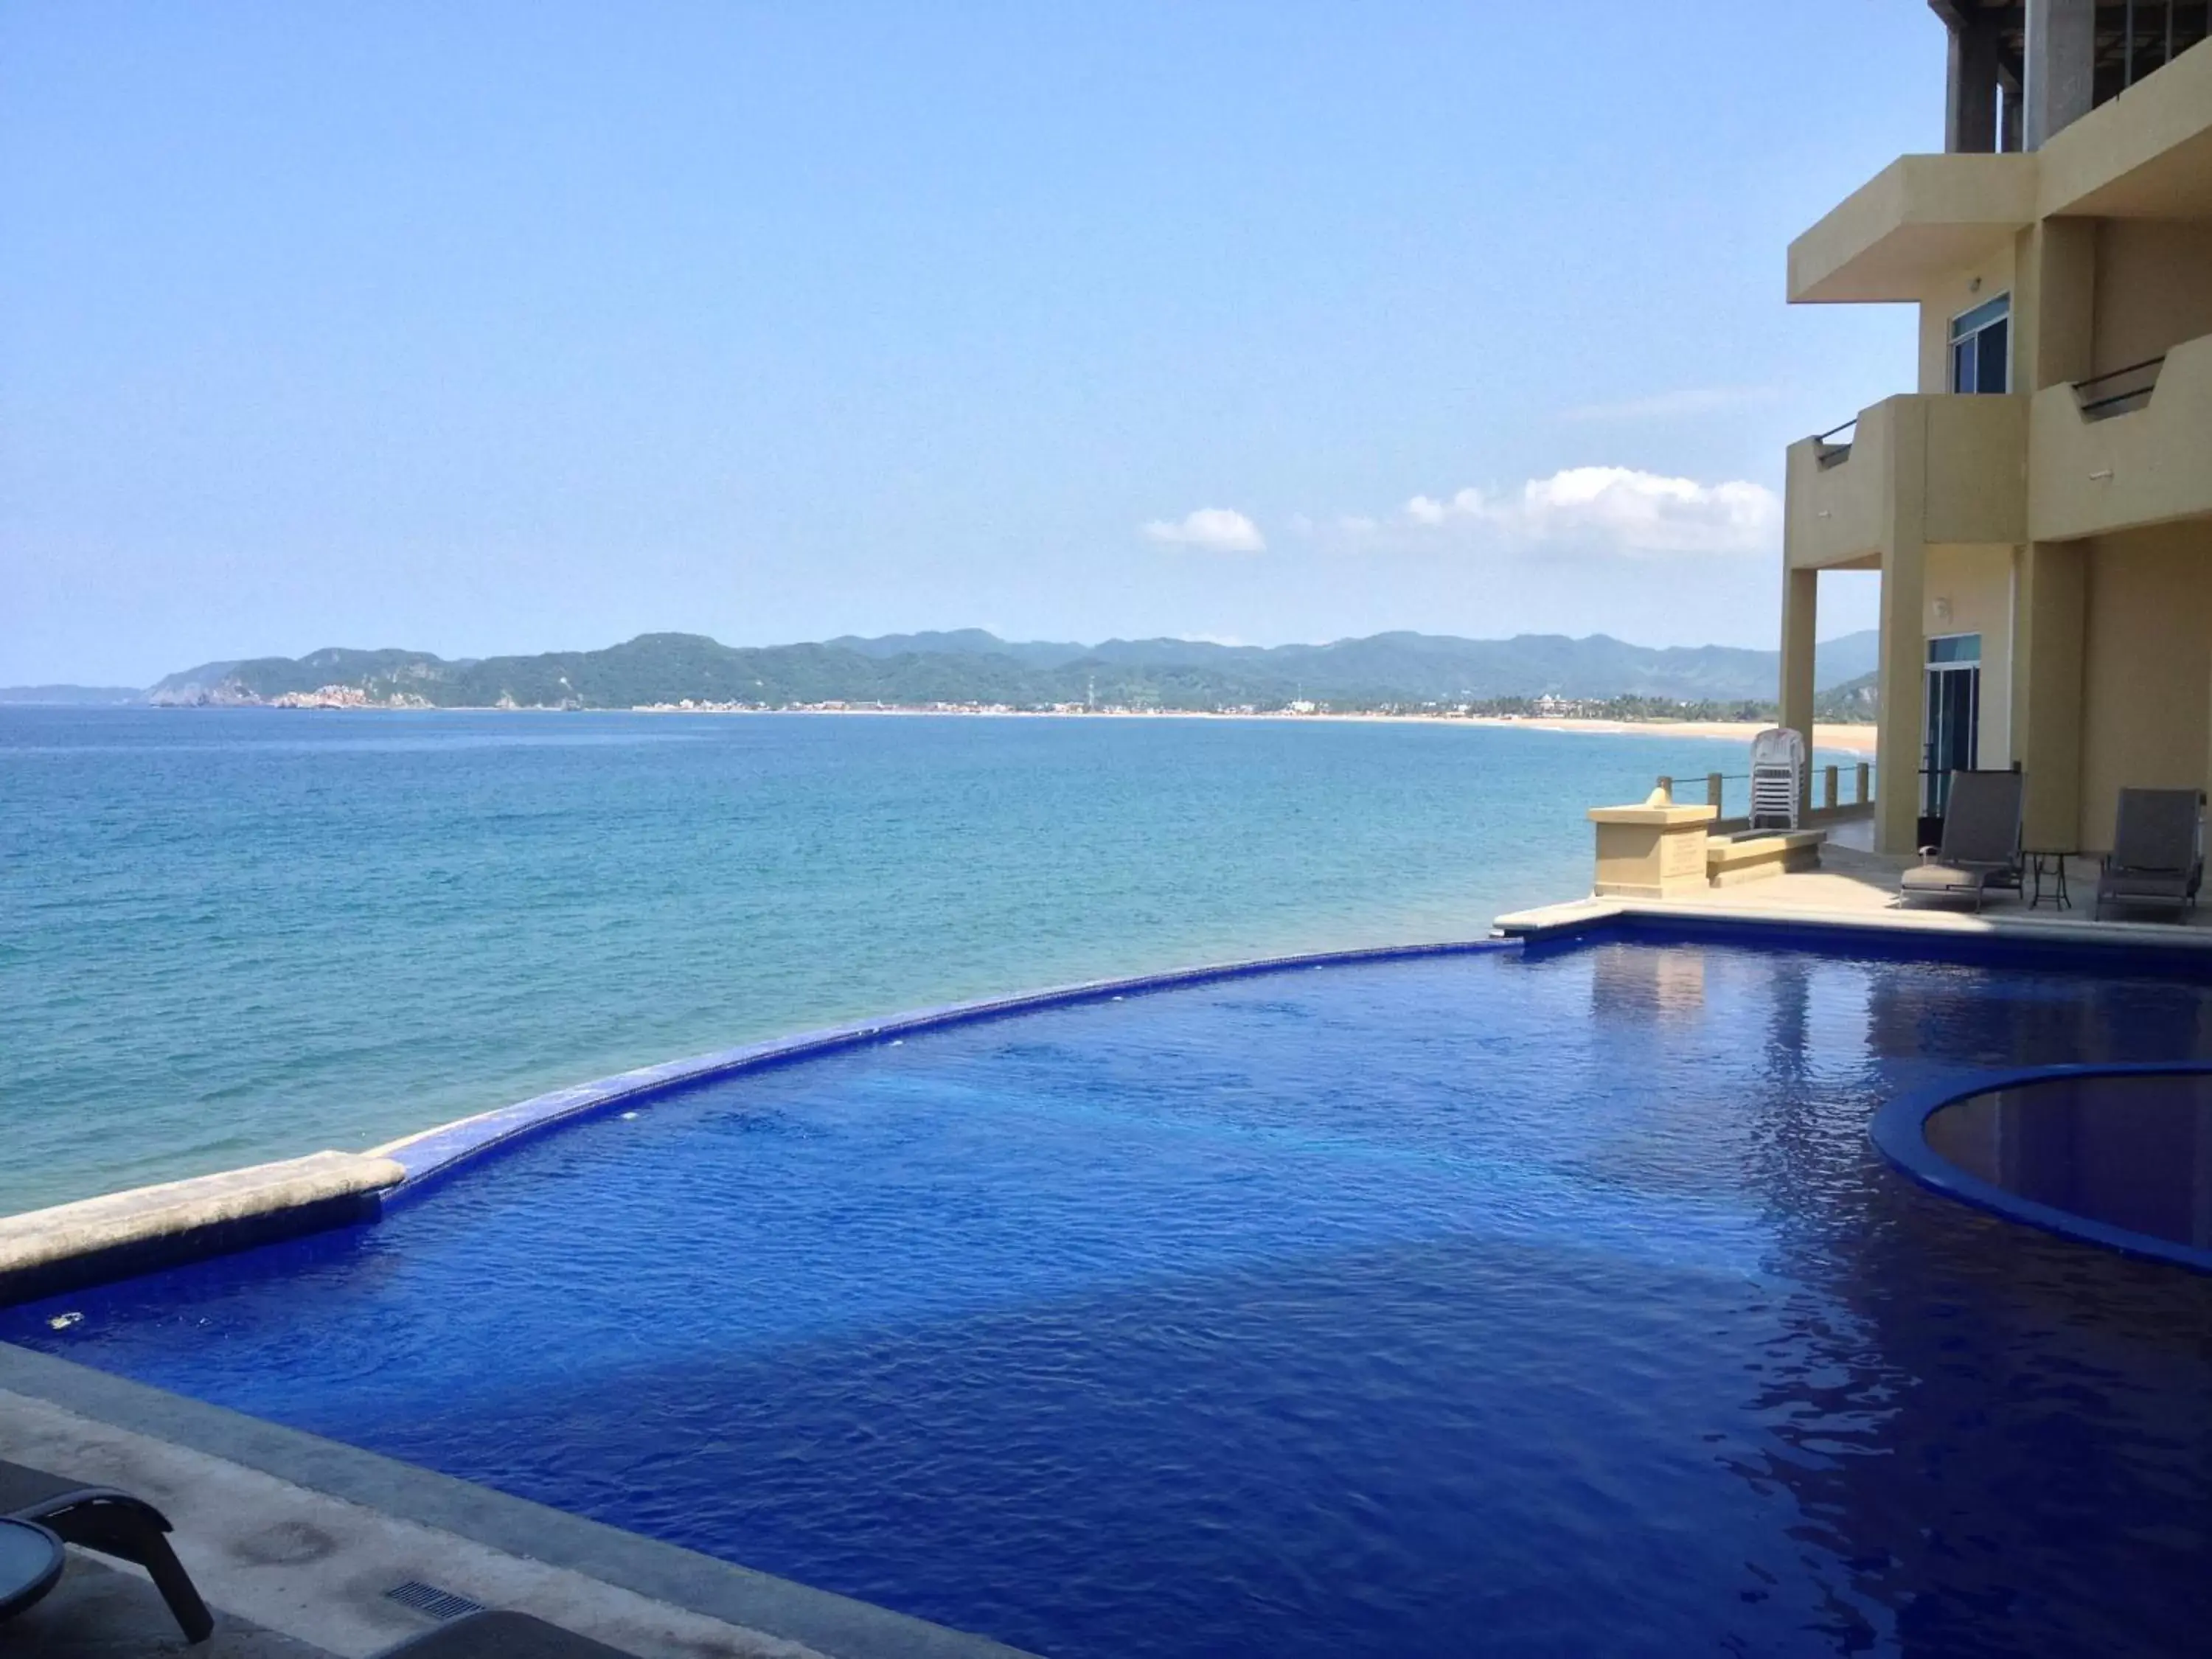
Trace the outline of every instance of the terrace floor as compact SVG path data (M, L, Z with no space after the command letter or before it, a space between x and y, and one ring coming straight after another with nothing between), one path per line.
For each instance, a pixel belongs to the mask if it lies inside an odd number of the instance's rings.
M520 1607L642 1656L793 1659L808 1650L434 1528L309 1489L256 1469L100 1421L52 1402L0 1389L0 1456L136 1492L159 1505L175 1524L174 1547L218 1617L217 1635L204 1648L189 1647L143 1572L73 1548L61 1585L5 1629L9 1657L193 1654L214 1659L364 1659L437 1622L386 1594L408 1581L429 1583L486 1605Z
M1709 888L1661 900L1589 897L1499 916L1496 926L1504 933L1532 935L1582 927L1609 915L1633 915L1726 917L1782 924L1810 921L1917 931L2024 933L2040 937L2122 939L2148 944L2212 948L2212 906L2179 913L2136 912L2098 921L2094 915L2099 865L2094 857L2068 860L2066 873L2070 908L2056 902L2053 872L2046 866L2039 903L2032 883L2025 891L1993 893L1978 914L1971 904L1917 901L1907 908L1897 903L1900 873L1917 859L1875 854L1866 845L1871 824L1854 822L1832 831L1818 869L1723 888Z

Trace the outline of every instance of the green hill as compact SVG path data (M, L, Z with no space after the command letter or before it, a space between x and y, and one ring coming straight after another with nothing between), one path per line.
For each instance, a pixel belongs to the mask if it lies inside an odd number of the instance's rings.
M1524 635L1492 642L1401 632L1331 643L1261 648L1176 640L1109 641L1097 646L1007 643L978 629L762 647L730 647L697 634L649 634L605 649L452 661L416 651L324 649L300 657L215 662L166 678L147 695L155 705L253 704L342 692L367 702L394 706L621 708L693 702L775 708L829 704L1046 706L1082 704L1194 710L1279 707L1300 699L1343 708L1630 698L1664 709L1690 704L1707 712L1754 715L1774 698L1776 654L1723 647L1649 649L1604 636ZM1864 654L1860 635L1822 647L1855 669Z

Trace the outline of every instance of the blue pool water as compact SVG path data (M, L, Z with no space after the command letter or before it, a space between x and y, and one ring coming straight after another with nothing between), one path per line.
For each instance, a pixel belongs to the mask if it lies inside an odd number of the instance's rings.
M2 1336L1054 1656L2168 1654L2202 1650L2212 1597L2212 1280L2023 1229L1923 1190L1886 1164L1866 1131L1883 1099L1992 1065L2201 1055L2212 1047L2212 986L2063 962L1935 962L1626 940L1282 973L957 1027L712 1085L550 1135L359 1228L0 1315Z
M1644 796L1656 775L1746 770L1743 747L1705 740L1445 726L1274 721L0 708L0 1212L332 1146L356 1149L627 1067L906 1007L1238 957L1483 934L1498 910L1582 891L1589 880L1588 805Z

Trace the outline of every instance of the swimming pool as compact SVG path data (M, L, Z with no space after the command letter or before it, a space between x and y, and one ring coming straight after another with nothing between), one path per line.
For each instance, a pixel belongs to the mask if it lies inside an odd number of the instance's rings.
M706 1085L536 1139L365 1226L0 1313L1 1336L1053 1656L2179 1651L2212 1620L2212 1279L2030 1231L1923 1190L1887 1165L1867 1134L1882 1101L1994 1066L2205 1057L2212 985L2058 958L1932 961L1705 942L1626 939L1276 973L958 1026Z

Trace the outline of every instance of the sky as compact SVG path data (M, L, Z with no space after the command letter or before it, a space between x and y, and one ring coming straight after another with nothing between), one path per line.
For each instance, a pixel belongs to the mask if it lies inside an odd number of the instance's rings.
M1270 645L1384 631L1607 633L1647 644L1776 643L1784 447L1914 381L1909 310L1784 305L1786 243L1900 152L1941 149L1944 35L1921 0L1350 3L956 3L189 4L18 0L0 9L0 683L141 684L203 660L395 645L459 655L591 647L665 629L750 644L966 625L1063 641L1171 635ZM1822 635L1872 623L1870 579L1824 577Z

